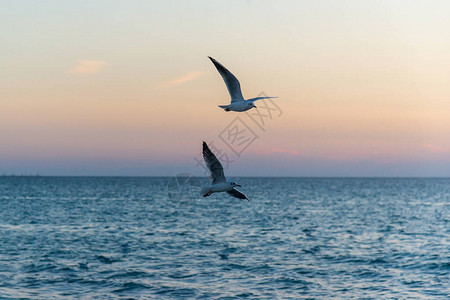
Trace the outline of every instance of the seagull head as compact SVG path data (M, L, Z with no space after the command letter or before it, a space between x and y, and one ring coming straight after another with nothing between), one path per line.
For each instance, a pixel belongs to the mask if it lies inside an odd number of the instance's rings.
M251 108L254 108L252 107L257 108L254 103L255 102L248 102L248 106Z
M230 182L230 185L234 187L240 187L242 186L234 182Z

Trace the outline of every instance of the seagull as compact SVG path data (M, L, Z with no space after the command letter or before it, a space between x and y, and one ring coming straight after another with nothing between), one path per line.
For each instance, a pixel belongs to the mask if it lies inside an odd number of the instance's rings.
M207 197L216 192L227 192L231 196L236 198L250 200L246 195L235 189L235 187L241 187L241 185L235 183L227 181L224 174L223 168L220 162L204 141L203 143L203 156L206 164L211 173L212 185L209 186L202 189L202 193L203 197Z
M226 111L232 111L241 112L246 111L254 107L257 108L254 103L254 101L271 98L279 98L277 97L261 97L253 98L245 100L243 97L238 79L228 70L221 64L213 58L208 56L208 57L212 62L215 66L225 82L229 93L231 97L231 103L228 105L220 105L218 106Z

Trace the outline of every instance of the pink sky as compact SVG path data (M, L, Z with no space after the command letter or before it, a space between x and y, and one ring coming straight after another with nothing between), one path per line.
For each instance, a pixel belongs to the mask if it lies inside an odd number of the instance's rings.
M188 5L184 2L131 4L100 1L75 7L74 3L30 4L8 2L0 30L6 46L0 49L2 60L0 88L0 174L36 173L51 175L172 175L180 171L202 175L193 158L199 153L202 140L212 141L236 162L226 171L235 176L450 176L450 41L447 37L449 3L441 1L423 3L350 1L346 7L335 7L337 2L234 2L228 5L198 1ZM257 97L261 92L279 97L276 102L283 113L268 120L263 130L245 114L225 113L216 105L227 104L229 98L223 81L209 60L208 55L215 57L240 79L245 98ZM218 136L238 115L259 137L238 156ZM13 31L7 29L19 23L21 27Z

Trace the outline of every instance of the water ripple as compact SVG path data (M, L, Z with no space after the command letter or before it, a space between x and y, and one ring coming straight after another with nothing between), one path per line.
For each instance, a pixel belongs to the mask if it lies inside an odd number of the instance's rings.
M448 299L450 292L450 217L450 179L372 179L240 178L246 193L253 196L253 203L237 201L224 195L214 195L207 199L191 199L187 202L177 202L167 197L167 185L171 178L4 178L0 179L0 299L54 299L58 298L125 299L155 298L229 299L242 298L248 299L349 298L386 299L399 298ZM257 189L261 185L265 187L264 193Z

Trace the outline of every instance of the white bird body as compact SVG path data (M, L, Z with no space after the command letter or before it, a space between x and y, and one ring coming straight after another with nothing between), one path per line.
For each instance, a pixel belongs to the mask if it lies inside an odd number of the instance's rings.
M228 105L224 106L218 106L226 110L227 111L232 111L241 112L246 111L254 107L255 107L254 103L248 100L244 100L244 101L233 102Z
M271 98L278 98L276 97L261 97L253 98L245 100L242 94L240 84L237 78L227 69L221 64L213 58L209 57L222 77L226 85L231 98L231 103L228 105L220 105L219 107L224 109L226 111L232 111L241 112L246 111L254 107L257 108L254 103L254 101Z
M204 188L204 191L211 193L220 192L225 192L233 190L234 187L240 185L237 185L233 182L219 182L221 183L213 184Z
M203 155L206 165L211 173L212 184L202 189L201 194L205 197L209 196L213 193L220 192L226 192L230 195L237 198L250 200L249 198L239 191L234 188L237 187L242 187L234 182L230 182L226 180L221 163L214 154L209 148L205 142L203 142Z

